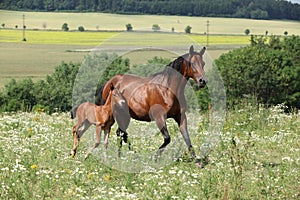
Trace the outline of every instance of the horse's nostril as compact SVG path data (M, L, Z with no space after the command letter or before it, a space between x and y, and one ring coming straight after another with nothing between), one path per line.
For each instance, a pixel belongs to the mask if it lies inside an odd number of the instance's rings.
M200 78L199 81L199 85L205 86L207 84L207 80L204 78Z

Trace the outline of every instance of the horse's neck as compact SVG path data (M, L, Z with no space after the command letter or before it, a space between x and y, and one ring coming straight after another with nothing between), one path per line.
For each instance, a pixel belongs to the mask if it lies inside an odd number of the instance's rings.
M171 87L172 91L174 91L176 95L182 95L184 94L184 90L187 83L187 78L182 74L177 71L174 71L169 78L170 80L168 84L170 89Z

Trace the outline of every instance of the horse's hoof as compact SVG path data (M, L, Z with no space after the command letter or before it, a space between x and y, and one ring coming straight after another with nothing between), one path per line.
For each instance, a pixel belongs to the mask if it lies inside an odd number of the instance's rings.
M197 159L195 163L197 167L202 168L204 168L208 163L208 158L206 157L203 159Z

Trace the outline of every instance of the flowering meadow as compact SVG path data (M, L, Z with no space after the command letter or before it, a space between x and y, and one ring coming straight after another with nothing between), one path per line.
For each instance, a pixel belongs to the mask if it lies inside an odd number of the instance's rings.
M267 109L249 105L241 109L227 111L226 120L216 146L211 150L204 168L197 167L194 162L190 162L188 153L184 148L178 159L163 166L147 172L136 173L120 171L113 166L104 165L96 154L102 150L94 152L87 160L83 159L88 146L83 143L87 137L83 136L77 155L73 158L69 155L73 146L72 131L73 122L70 118L69 113L55 113L50 115L40 111L28 113L22 112L0 114L0 199L225 199L300 199L300 114L296 112L287 114L283 112L284 106L280 105ZM197 155L201 145L209 133L209 113L200 112L199 116L188 116L200 119L198 123L189 126L192 141ZM154 152L164 140L156 129L153 134L156 142L149 142L145 139L131 137L133 149L138 152L147 147ZM117 139L114 133L116 127L114 127L109 142L110 149L117 149ZM141 122L131 121L130 130L138 130L143 133ZM170 134L174 135L177 129L169 125ZM125 144L123 148L124 152L129 151Z

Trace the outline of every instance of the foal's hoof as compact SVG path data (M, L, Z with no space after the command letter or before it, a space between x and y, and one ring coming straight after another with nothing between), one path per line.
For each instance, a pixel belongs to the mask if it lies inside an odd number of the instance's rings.
M74 158L76 153L77 152L72 151L70 154L71 157Z

